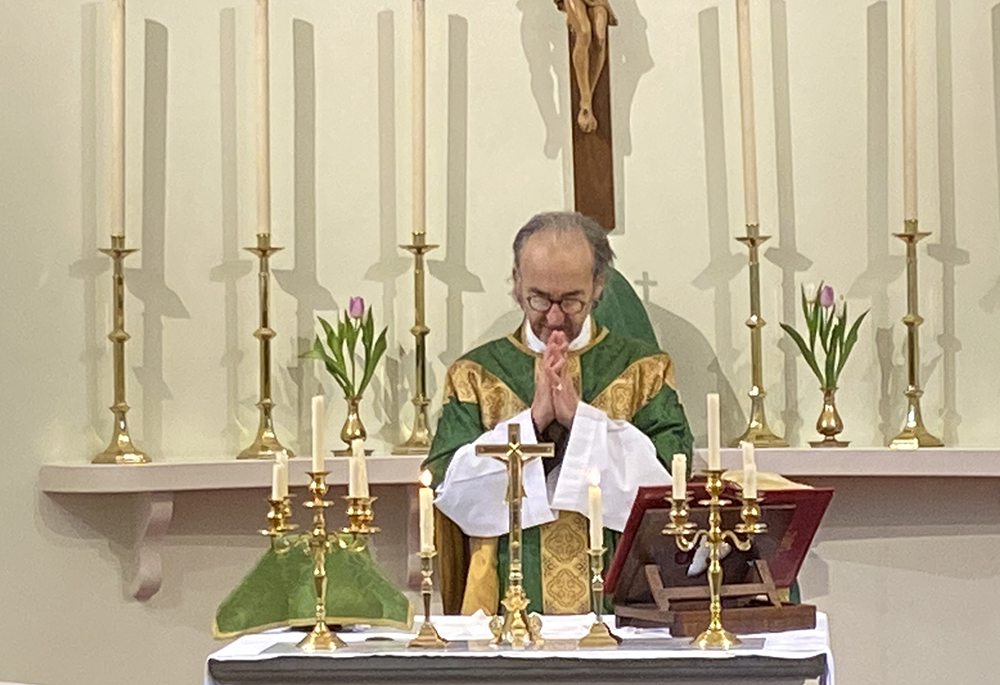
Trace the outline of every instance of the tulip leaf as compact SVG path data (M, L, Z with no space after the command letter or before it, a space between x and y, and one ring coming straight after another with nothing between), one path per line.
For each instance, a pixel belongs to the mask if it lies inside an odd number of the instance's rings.
M823 378L813 352L808 347L805 341L799 333L794 328L787 324L781 322L780 326L793 340L801 352L803 357L819 381L823 384Z

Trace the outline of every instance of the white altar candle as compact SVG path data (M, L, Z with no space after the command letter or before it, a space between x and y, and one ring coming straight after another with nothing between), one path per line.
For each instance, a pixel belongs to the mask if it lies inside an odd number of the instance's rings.
M348 495L351 497L369 497L369 486L367 476L366 463L366 459L364 447L364 441L360 439L354 439L351 444L352 452L349 464L349 488Z
M111 17L111 126L112 153L109 196L111 237L123 237L125 232L125 48L125 0L112 0Z
M749 0L736 0L737 10L739 79L742 129L742 146L745 208L745 220L748 225L759 225L757 170L753 84Z
M281 471L280 463L276 462L272 464L271 500L277 500L282 499L280 492L280 469Z
M598 549L603 548L603 524L602 493L599 485L600 479L600 475L598 470L595 468L590 471L589 477L590 483L588 490L589 531L590 545L590 549Z
M430 553L435 551L434 534L433 491L430 486L432 481L431 471L423 470L420 478L421 486L419 490L419 514L420 550L424 553Z
M717 469L721 468L721 457L720 448L721 444L720 429L720 422L719 395L716 393L709 393L706 399L707 413L706 417L707 429L708 451L708 469Z
M743 496L746 498L757 498L757 469L755 464L751 463L749 467L744 470L743 479Z
M742 456L742 467L744 471L752 467L756 469L755 456L755 452L754 443L747 441L741 441L740 445Z
M917 131L916 127L917 113L916 86L916 9L914 0L902 0L902 44L903 66L903 139L904 161L904 220L917 220Z
M676 500L682 500L686 499L686 455L682 453L673 454L671 472L672 486L672 498Z
M287 498L289 493L288 486L288 458L287 454L283 453L278 455L275 466L278 467L277 473L278 481L278 498Z
M312 424L312 472L317 473L325 470L325 457L323 448L324 440L324 427L325 405L324 397L320 395L312 397L312 412L311 416Z
M269 85L269 0L256 0L255 29L256 85L256 139L257 215L257 234L271 234L270 141L270 108Z
M426 228L426 165L425 120L426 113L425 96L425 0L413 0L412 75L413 100L412 107L413 187L413 235L424 235Z

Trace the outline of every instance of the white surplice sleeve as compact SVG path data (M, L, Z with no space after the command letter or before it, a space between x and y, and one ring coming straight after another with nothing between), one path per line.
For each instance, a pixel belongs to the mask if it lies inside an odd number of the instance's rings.
M587 516L588 512L588 498L589 472L596 467L599 474L605 527L619 532L623 531L639 486L670 484L670 475L661 462L657 459L655 447L649 438L628 421L610 419L603 411L585 403L579 402L550 505L551 509L575 511Z
M449 465L442 483L438 486L435 504L440 511L458 525L467 535L477 537L493 537L506 534L509 528L509 513L505 498L508 480L506 468L499 460L475 454L475 444L506 444L508 440L508 425L514 423L520 425L520 436L522 444L538 444L529 409L507 420L503 421L472 443L460 447L455 453ZM540 459L533 459L525 464L523 472L523 484L525 495L522 505L522 527L527 528L555 520L556 514L549 505L543 466Z

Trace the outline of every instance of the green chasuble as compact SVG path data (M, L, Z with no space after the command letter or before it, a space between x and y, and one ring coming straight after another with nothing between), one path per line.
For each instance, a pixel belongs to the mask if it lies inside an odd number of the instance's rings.
M674 370L669 356L648 342L622 336L601 328L586 347L569 353L568 369L582 401L604 412L609 418L629 421L650 439L667 471L674 453L691 454L692 436L674 386ZM435 485L441 482L456 450L529 407L533 397L536 365L542 355L531 352L519 338L521 332L484 344L451 365L446 380L444 409L425 465L433 472ZM523 538L524 586L531 603L529 610L556 613L585 613L588 609L589 572L585 551L587 544L586 519L578 513L562 511L556 521L524 530ZM471 612L478 608L493 612L507 587L507 538L474 538L465 535L457 525L438 512L438 543L440 555L442 597L445 613ZM556 423L539 435L539 441L552 441L565 444L566 435ZM605 545L611 558L618 534L605 528Z

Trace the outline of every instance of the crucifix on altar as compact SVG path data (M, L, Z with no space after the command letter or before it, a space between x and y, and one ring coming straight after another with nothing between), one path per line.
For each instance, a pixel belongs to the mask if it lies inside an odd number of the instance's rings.
M512 422L508 427L508 444L489 445L485 444L476 445L476 455L493 458L505 464L508 476L508 484L505 500L509 507L509 574L507 591L502 602L504 613L493 616L489 625L494 635L493 644L515 648L536 647L542 645L540 616L536 613L527 614L526 608L530 602L523 588L523 579L521 545L521 503L525 495L523 485L523 465L536 458L554 457L554 443L522 444L520 438L520 426Z
M614 166L612 139L610 96L610 79L608 65L608 28L619 23L608 0L554 0L557 8L566 14L568 28L571 69L571 106L574 122L572 129L575 209L594 219L609 232L615 226Z

